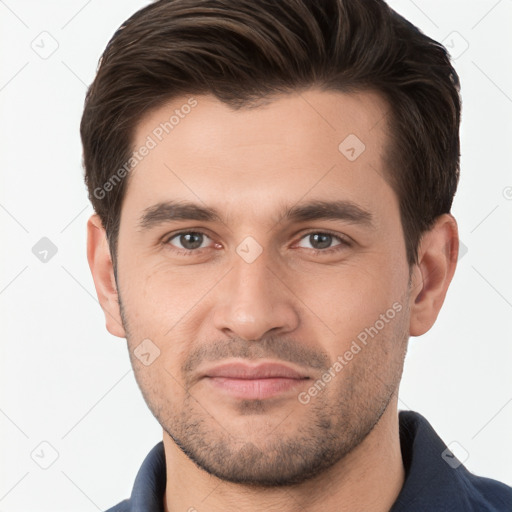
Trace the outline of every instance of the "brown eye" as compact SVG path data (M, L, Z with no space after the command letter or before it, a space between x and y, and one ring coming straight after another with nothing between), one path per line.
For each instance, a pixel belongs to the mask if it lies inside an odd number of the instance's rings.
M182 249L188 251L192 251L203 248L203 243L210 238L203 233L199 232L183 232L174 235L167 240L167 243L178 249ZM177 242L173 242L174 239Z

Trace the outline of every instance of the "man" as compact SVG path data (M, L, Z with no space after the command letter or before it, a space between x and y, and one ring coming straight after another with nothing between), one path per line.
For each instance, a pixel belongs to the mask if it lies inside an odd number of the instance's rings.
M444 48L417 30L382 1L328 0L161 0L135 13L116 33L105 50L96 77L88 93L81 128L87 184L95 212L88 224L88 259L109 332L127 340L135 376L150 410L163 428L163 440L148 455L137 475L131 498L110 509L114 511L453 511L512 511L512 489L501 483L472 475L452 455L424 417L415 412L397 412L398 390L409 336L423 335L435 322L457 264L458 226L450 211L459 173L459 81Z

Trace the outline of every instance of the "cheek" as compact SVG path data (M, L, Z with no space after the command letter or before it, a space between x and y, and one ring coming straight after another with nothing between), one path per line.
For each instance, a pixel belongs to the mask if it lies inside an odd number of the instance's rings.
M140 367L141 378L147 374L148 382L164 382L170 378L175 386L171 374L177 381L181 380L181 365L186 358L188 353L200 343L200 332L208 318L209 309L214 306L214 296L209 292L219 280L216 272L189 267L185 269L169 268L168 264L164 263L145 268L139 267L131 275L126 271L120 275L120 287L125 319L128 324L128 341L131 353L143 339L150 339L157 346L160 354L149 373L144 367ZM135 359L134 363L141 366Z
M385 320L395 316L396 309L403 309L408 273L403 267L395 264L381 253L367 256L365 264L343 264L336 268L332 267L328 273L325 269L315 274L312 273L295 280L296 293L312 311L316 319L327 326L337 347L348 343L366 328L370 328L377 322L381 325L381 315L385 315Z
M122 298L127 310L134 318L155 322L169 322L185 315L208 290L214 277L212 272L204 272L196 267L192 273L189 269L171 268L169 264L163 263L152 265L145 264L141 264L120 268L120 287L122 291Z

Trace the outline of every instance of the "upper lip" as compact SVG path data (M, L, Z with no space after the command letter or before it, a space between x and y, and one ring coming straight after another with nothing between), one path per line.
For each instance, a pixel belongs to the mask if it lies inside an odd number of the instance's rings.
M305 379L309 377L306 374L282 363L270 362L252 364L245 362L229 362L207 368L203 373L203 377L219 377L239 379L253 379L276 378Z

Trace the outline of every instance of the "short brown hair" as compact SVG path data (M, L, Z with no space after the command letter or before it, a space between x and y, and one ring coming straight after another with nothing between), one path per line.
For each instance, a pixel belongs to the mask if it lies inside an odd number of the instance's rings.
M390 109L388 120L390 143L385 159L387 178L398 197L409 265L417 262L417 250L421 236L441 214L450 212L459 177L459 134L460 112L459 79L443 46L427 36L380 0L159 0L138 11L117 30L103 53L95 80L88 90L81 125L85 177L90 199L106 230L114 265L122 202L126 186L126 174L105 193L104 184L112 182L121 166L130 159L135 129L143 114L179 95L209 93L235 109L251 106L259 100L314 86L324 90L347 92L365 90L377 91L386 99Z

